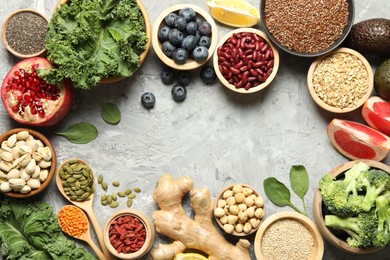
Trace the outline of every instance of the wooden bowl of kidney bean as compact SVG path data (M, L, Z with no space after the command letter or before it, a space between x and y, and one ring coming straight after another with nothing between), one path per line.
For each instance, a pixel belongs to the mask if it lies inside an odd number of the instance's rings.
M222 84L231 90L240 93L253 93L261 90L270 84L276 75L279 67L279 55L278 51L272 44L266 35L262 31L251 28L240 28L230 32L223 37L218 44L216 54L213 59L214 67L217 75Z
M111 254L120 259L138 259L145 255L150 250L153 245L155 234L154 227L150 219L143 213L139 211L131 209L124 209L116 212L109 217L105 225L103 233L104 235L104 242Z

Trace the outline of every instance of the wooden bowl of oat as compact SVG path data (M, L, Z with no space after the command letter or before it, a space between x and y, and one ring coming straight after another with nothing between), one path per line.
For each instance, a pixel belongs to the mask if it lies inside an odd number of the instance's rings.
M373 85L373 76L372 69L369 63L360 53L348 48L339 48L332 52L316 59L310 66L307 77L307 84L311 96L318 106L328 111L335 113L345 113L350 112L362 106L372 93Z

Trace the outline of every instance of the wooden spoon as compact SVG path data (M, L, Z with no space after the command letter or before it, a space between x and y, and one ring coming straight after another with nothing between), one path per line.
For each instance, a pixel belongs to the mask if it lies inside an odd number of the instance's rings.
M87 217L83 211L79 208L75 206L69 205L67 205L60 209L60 212L66 208L70 208L68 207L74 208L81 212L83 215L87 223L87 230L79 236L73 235L69 233L68 232L65 227L61 225L61 222L59 218L59 223L62 230L64 232L70 236L71 236L84 241L88 243L91 247L99 259L106 259L106 257L103 253L93 241L91 237L90 229L89 226L89 222Z
M107 259L114 259L112 255L109 252L104 243L102 230L98 222L94 212L93 209L93 205L94 193L91 193L89 200L84 201L82 202L72 201L65 192L62 183L60 175L59 177L59 172L65 164L74 159L70 159L62 163L59 167L56 173L56 183L58 188L64 197L73 204L78 207L82 209L86 213L90 220L94 229L100 245ZM80 159L78 159L77 158L78 162L88 165L86 162Z

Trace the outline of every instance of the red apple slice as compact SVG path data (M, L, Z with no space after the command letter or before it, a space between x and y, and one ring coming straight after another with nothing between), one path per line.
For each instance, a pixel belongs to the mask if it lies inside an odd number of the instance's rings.
M327 128L327 133L331 142L339 152L348 158L353 160L364 159L379 161L383 160L387 155L390 149L390 138L378 131L368 126L351 121L337 119L333 119Z
M390 136L390 102L386 101L379 97L373 96L368 99L365 103L362 109L362 113L363 117L368 125L376 129L389 136Z

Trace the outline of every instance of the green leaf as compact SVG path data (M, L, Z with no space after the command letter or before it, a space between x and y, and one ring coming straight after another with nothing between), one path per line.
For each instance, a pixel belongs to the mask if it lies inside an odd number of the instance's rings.
M309 187L309 180L307 172L304 166L300 165L295 165L291 167L290 172L290 179L291 187L296 194L302 199L303 199L307 192Z
M55 134L66 137L70 142L77 144L85 144L90 142L95 139L98 135L98 131L96 127L91 124L87 122L82 122L71 125L63 132L55 132Z
M102 108L101 113L103 120L110 124L116 124L120 122L121 118L121 113L119 109L115 104L111 103L106 103L100 102L101 108Z

